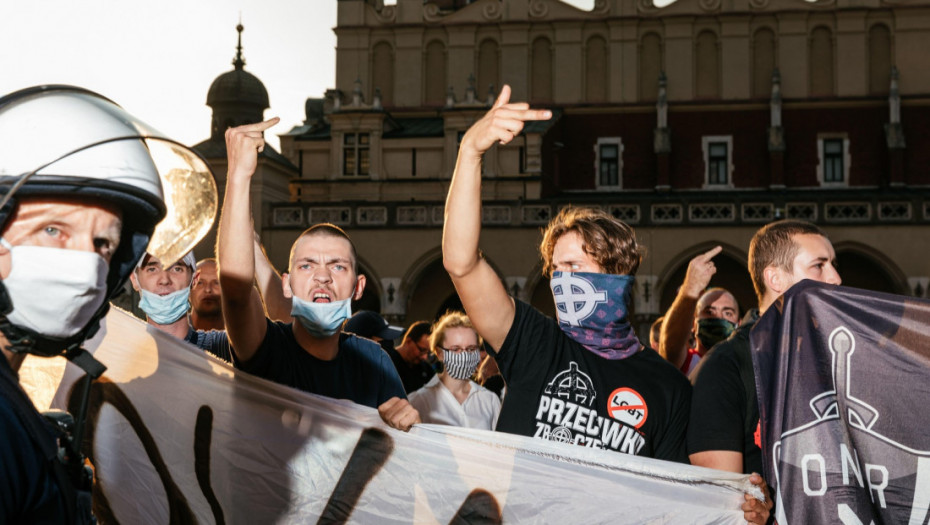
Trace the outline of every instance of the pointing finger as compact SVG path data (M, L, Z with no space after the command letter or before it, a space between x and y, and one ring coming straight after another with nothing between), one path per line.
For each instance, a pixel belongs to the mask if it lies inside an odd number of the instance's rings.
M706 261L708 261L717 255L722 251L722 246L717 246L701 255L702 258Z
M492 108L495 109L500 107L508 103L510 98L511 93L511 89L509 85L505 84L502 89L499 95Z
M280 117L274 117L263 122L251 124L244 125L238 127L239 130L248 132L251 131L257 131L261 132L275 125L280 121Z
M539 110L525 109L523 110L501 110L496 115L497 118L506 119L511 119L523 121L548 120L552 115L550 110Z

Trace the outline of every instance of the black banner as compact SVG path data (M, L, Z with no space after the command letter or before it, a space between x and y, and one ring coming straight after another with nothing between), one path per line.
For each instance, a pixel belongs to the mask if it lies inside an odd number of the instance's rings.
M775 491L778 524L783 525L824 523L861 524L927 524L930 517L930 301L805 281L796 285L766 311L751 333L753 356L761 420L762 447L766 478Z

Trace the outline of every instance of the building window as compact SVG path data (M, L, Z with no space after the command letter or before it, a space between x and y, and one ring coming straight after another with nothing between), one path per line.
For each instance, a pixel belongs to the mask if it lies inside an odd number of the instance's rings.
M818 179L823 186L846 186L848 182L850 161L849 154L849 140L844 136L821 136L818 140L818 155L819 159L818 172Z
M368 133L347 133L344 135L343 148L343 175L348 176L368 176L370 167L370 139Z
M617 137L611 137L607 138L599 138L595 147L596 163L595 162L596 180L596 187L599 189L618 189L622 187L622 160L623 146L621 138Z
M732 174L733 170L732 157L732 136L706 136L701 139L704 157L705 173L704 187L721 188L733 188Z
M411 174L414 178L417 174L417 151L414 147L411 151Z

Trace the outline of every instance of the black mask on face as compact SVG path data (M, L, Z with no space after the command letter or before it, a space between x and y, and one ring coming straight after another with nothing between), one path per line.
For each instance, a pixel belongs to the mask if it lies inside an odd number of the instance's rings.
M697 337L703 347L708 350L718 343L728 338L736 330L736 325L729 320L718 318L704 318L698 320L698 332Z

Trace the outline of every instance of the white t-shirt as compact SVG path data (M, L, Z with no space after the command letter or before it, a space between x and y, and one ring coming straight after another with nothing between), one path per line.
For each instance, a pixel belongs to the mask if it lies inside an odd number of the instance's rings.
M408 395L408 399L412 406L418 410L423 423L440 424L487 430L493 430L496 425L501 405L500 399L495 393L470 380L470 391L464 403L460 404L453 394L440 380L437 374L423 387Z

